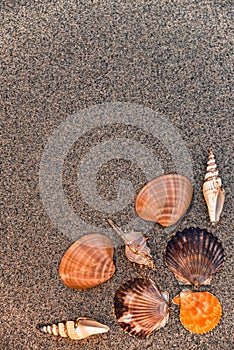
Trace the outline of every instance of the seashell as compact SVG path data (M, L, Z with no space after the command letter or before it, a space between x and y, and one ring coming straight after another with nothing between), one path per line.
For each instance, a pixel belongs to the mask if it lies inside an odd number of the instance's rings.
M200 285L206 285L210 284L213 275L222 268L224 260L224 251L222 245L215 236L214 236L205 229L196 228L192 228L185 229L181 232L178 232L168 241L165 253L165 262L167 266L174 274L180 284L191 284L196 287Z
M108 332L109 331L109 327L94 320L86 318L81 317L74 321L58 322L60 323L50 325L46 325L40 328L41 332L47 333L51 335L60 336L65 338L69 338L73 340L78 340L86 338L92 335Z
M114 309L116 320L123 329L126 332L133 336L144 338L148 337L152 332L165 326L168 321L169 313L169 305L168 307L169 296L167 292L161 293L155 283L151 279L137 278L128 281L124 284L116 291L114 299Z
M212 149L211 149L208 157L207 168L207 172L205 176L205 181L203 185L203 193L207 204L210 220L213 225L217 224L219 220L223 207L225 195L225 191L222 188L221 178L218 176L218 172L216 164Z
M154 263L150 254L150 249L146 244L147 240L141 232L131 231L133 232L126 233L119 228L113 221L108 219L107 221L114 230L120 237L124 242L125 244L125 253L128 260L134 263L147 266L152 269L155 269Z
M59 268L59 274L62 281L68 287L81 290L91 288L105 282L111 278L115 271L115 267L113 261L113 255L114 249L111 240L107 237L101 234L97 234L89 234L82 237L68 248L61 260Z
M135 207L138 215L145 220L156 222L163 226L170 226L176 223L186 212L191 202L193 194L193 187L189 180L185 176L174 174L167 174L159 177L151 181L142 188L137 197Z
M211 330L218 324L222 314L222 308L220 303L218 299L212 294L208 292L195 292L188 290L190 291L183 291L172 300L174 304L180 305L180 320L183 325L188 331L199 334L207 333Z

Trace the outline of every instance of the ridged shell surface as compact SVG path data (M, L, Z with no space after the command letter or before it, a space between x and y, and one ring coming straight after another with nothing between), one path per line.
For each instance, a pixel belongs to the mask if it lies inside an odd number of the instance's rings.
M168 321L169 311L168 301L169 297L167 292L161 293L155 283L151 279L137 278L128 281L124 284L116 291L114 299L114 308L116 319L119 324L123 329L126 332L133 336L141 338L145 338L150 335L154 331L165 326Z
M214 155L211 149L208 157L207 168L207 172L205 176L205 181L203 185L203 193L207 204L210 220L212 225L216 225L218 222L223 208L225 196L225 192L222 187L222 183L221 179L218 175L218 171L215 160Z
M86 338L92 335L108 332L109 331L109 327L94 320L85 318L78 318L76 321L72 321L60 322L56 324L48 325L46 325L40 328L41 331L48 334L56 336L60 336L64 338L69 338L73 340L78 340Z
M187 228L181 232L178 232L168 241L165 252L165 262L168 268L174 273L180 284L191 284L195 286L210 284L213 275L222 268L224 260L224 253L222 245L215 236L204 229L196 228Z
M185 213L191 202L193 194L193 187L189 180L185 176L174 174L167 174L159 177L151 181L142 188L137 197L135 205L137 214L145 220L156 222L165 227L175 224Z
M59 272L60 277L64 284L68 287L81 290L91 288L105 282L106 281L111 278L115 271L115 267L113 261L113 255L114 249L111 240L107 237L101 234L89 234L82 237L74 243L71 246L65 253L60 263Z
M154 263L151 254L150 249L147 245L147 237L146 239L142 232L132 231L128 233L126 233L119 228L113 221L108 219L109 220L107 220L110 225L118 235L124 241L125 245L125 254L129 261L139 264L141 266L145 265L146 266L152 269L155 269Z
M187 291L183 291L173 299L173 303L180 305L180 318L181 322L186 329L191 332L199 334L207 333L211 330L218 324L222 314L222 308L220 303L218 299L212 294L208 292L199 292Z

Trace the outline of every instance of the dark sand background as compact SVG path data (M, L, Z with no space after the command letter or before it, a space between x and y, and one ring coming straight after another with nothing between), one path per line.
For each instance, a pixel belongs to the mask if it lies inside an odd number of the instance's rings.
M231 76L232 72L231 1L97 1L10 1L1 1L2 91L3 139L3 181L4 189L3 204L5 208L3 215L1 274L1 333L0 348L5 350L22 349L123 349L160 349L219 350L233 348L233 324L231 316L233 309L233 278L231 266L233 247L233 203L231 199L231 191L233 167L233 121L231 113ZM112 312L113 295L118 286L130 277L147 275L149 271L134 267L125 258L122 245L115 250L116 275L106 283L93 289L79 292L66 288L59 279L58 268L61 257L73 240L62 233L52 222L46 212L40 195L39 176L40 161L48 138L71 114L101 103L118 101L133 103L156 110L175 127L183 139L191 158L194 175L194 197L191 209L181 223L179 229L191 226L199 226L208 229L220 238L225 249L226 259L224 269L216 275L210 287L205 288L219 297L223 307L223 316L217 327L208 334L200 336L187 332L179 322L179 309L172 305L169 323L166 327L156 332L148 340L138 340L124 333L114 320ZM86 222L102 229L104 214L86 207L77 200L73 166L95 145L105 137L131 137L154 151L166 174L174 169L173 159L159 139L152 138L130 127L113 125L84 136L75 143L64 166L64 190L70 204L78 215ZM215 228L211 228L201 189L206 166L208 148L212 145L226 192L226 201L219 225ZM79 316L93 317L111 328L109 333L77 342L66 339L55 339L37 331L36 325L70 319L74 319ZM156 280L161 289L169 291L172 299L181 289L172 275L163 264L163 252L167 235L162 228L157 225L148 230L149 242L158 269L149 275ZM114 161L106 165L98 174L97 182L104 199L115 197L111 185L118 175L130 178L136 191L146 182L140 169L123 161ZM124 225L135 215L133 208L112 216L120 225Z

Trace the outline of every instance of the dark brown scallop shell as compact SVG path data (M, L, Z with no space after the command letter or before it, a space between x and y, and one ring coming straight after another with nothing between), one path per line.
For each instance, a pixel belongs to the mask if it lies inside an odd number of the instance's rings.
M115 294L114 301L114 308L116 319L119 324L123 329L126 332L133 336L141 338L146 338L154 331L165 326L168 321L169 313L169 308L168 304L169 296L167 292L161 293L155 283L151 279L136 278L126 282L126 283L119 287Z
M206 285L210 284L213 275L222 268L224 260L224 253L222 245L214 235L205 229L195 228L191 227L178 232L168 241L165 253L165 261L167 266L175 275L178 280L179 284L191 284L196 287L200 285Z

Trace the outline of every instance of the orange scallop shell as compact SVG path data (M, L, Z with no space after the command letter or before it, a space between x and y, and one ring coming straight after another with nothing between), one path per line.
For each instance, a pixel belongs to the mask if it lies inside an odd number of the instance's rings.
M218 324L222 314L222 308L220 303L218 299L212 294L208 292L195 292L188 290L190 291L183 291L173 299L173 303L180 305L180 318L181 322L186 329L191 332L199 334L207 333L211 330Z
M59 275L64 284L68 287L81 290L91 288L103 283L111 278L115 271L115 267L113 261L113 257L114 249L111 240L107 237L101 234L89 234L82 237L77 241L71 245L69 249L65 253L61 260L59 268Z
M163 226L170 226L176 223L185 213L191 202L193 194L193 187L189 180L184 176L176 174L167 174L159 177L151 181L142 188L137 197L135 207L138 215L145 220L156 222Z

